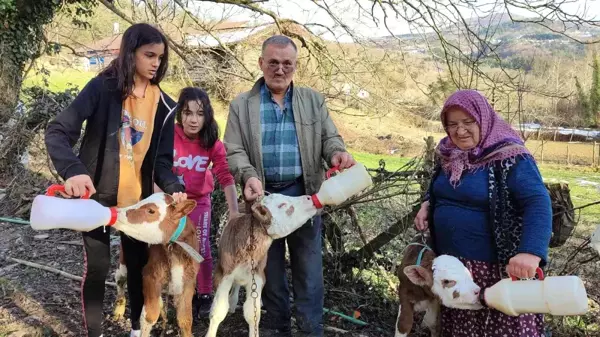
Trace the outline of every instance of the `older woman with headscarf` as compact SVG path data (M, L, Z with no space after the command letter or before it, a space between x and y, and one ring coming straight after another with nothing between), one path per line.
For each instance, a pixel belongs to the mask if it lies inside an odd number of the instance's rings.
M437 254L448 254L458 257L472 273L475 282L484 289L510 275L522 278L533 278L537 268L546 265L551 229L552 214L550 198L534 159L517 133L493 109L484 96L473 90L460 90L451 95L445 103L441 113L441 119L447 135L437 146L437 167L424 203L414 221L418 230L430 229L432 247ZM509 316L493 309L469 310L442 308L442 337L487 336L531 337L544 335L543 315L527 314L516 317Z

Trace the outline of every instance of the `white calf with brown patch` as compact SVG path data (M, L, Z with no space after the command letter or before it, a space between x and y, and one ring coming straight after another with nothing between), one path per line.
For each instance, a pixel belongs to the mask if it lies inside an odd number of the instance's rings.
M398 315L396 325L395 337L406 337L412 329L414 312L426 311L423 321L423 325L429 328L432 337L440 336L441 332L440 325L440 304L452 308L477 310L482 308L479 299L480 287L475 284L469 271L459 259L448 255L437 256L427 247L420 244L412 244L405 249L403 259L400 266L395 270L400 282L398 289L399 303Z
M233 312L237 303L239 286L245 286L246 292L246 298L243 308L244 316L249 326L249 337L258 337L258 326L260 319L260 305L261 293L265 280L264 270L266 263L268 250L273 240L287 236L299 228L316 214L317 210L309 196L291 197L278 194L271 194L249 206L248 212L232 218L224 228L219 243L219 255L215 275L215 283L216 291L210 314L210 324L206 337L216 337L219 324L223 321L228 311ZM253 275L255 284L255 292L253 298ZM250 250L252 236L254 241Z
M151 196L130 207L119 209L116 222L114 228L138 240L150 244L148 251L148 261L143 270L143 283L144 305L140 319L142 337L148 337L161 312L163 303L161 296L162 289L168 284L169 294L173 295L177 314L178 325L183 337L192 337L192 301L199 264L202 259L197 252L199 247L195 227L187 216L196 206L196 201L188 200L175 204L172 196L164 193L156 193ZM125 302L123 294L124 278L126 281L126 269L121 265L117 273L119 288L118 293L122 299L121 303L123 311ZM115 310L122 310L118 305Z

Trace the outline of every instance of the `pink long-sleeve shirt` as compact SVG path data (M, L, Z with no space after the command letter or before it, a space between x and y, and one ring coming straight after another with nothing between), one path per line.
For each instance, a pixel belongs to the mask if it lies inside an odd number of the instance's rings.
M178 177L180 181L185 187L188 198L197 199L204 197L212 192L214 188L213 174L216 175L218 181L222 188L234 184L234 179L230 172L226 157L225 147L221 141L217 140L212 148L206 149L200 145L200 139L190 139L184 133L182 126L175 124L174 149L174 156L173 171ZM212 162L212 168L209 167Z

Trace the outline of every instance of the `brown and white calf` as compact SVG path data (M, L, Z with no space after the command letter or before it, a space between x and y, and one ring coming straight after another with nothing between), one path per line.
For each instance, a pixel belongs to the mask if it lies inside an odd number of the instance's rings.
M114 228L138 240L150 244L148 252L149 256L148 261L143 270L143 283L144 305L140 319L142 337L149 336L153 326L157 321L163 306L161 295L163 288L168 284L169 294L173 295L177 314L177 321L183 337L192 337L192 302L199 265L198 261L193 259L192 255L197 257L198 245L195 227L187 216L196 206L196 201L188 200L175 204L172 196L164 193L156 193L151 196L130 207L119 209L117 219ZM123 293L123 288L126 278L126 271L123 264L116 273L122 278L116 280L120 288L117 293L122 297L121 303L124 311L125 299ZM171 242L172 235L176 232L182 218L185 218L185 226L175 242ZM186 246L191 252L186 251ZM119 306L115 309L121 310Z
M268 250L273 240L287 236L299 228L316 214L317 210L309 196L291 197L278 194L270 194L258 202L248 205L249 210L245 213L232 218L224 228L219 241L219 253L214 282L216 291L210 314L210 324L206 337L215 337L220 323L224 320L228 311L233 312L237 303L240 286L245 286L246 292L246 297L243 309L245 319L249 326L249 337L258 337L258 326L260 319L261 294L265 281L264 269L266 264ZM252 295L252 273L251 262L252 258L254 262L254 278L256 286L256 293L254 299ZM251 238L251 232L254 236L254 248L249 254L248 249Z
M440 336L440 304L452 308L477 310L482 308L478 296L481 288L475 284L469 271L460 260L452 256L446 255L435 256L433 252L421 245L410 245L405 250L401 265L395 270L400 282L398 289L399 303L398 315L396 325L395 337L406 337L412 329L414 312L426 311L423 321L423 325L429 328L432 337ZM416 264L421 254L420 264Z

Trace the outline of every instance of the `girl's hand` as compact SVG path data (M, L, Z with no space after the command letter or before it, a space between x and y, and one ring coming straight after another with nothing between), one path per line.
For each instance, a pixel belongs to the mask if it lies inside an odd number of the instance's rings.
M182 192L177 192L172 195L174 199L174 202L177 203L187 200L187 194Z
M425 231L428 227L428 220L429 204L430 206L429 201L426 201L422 203L421 207L414 220L415 228L420 231Z
M237 211L239 210L235 210L229 209L229 213L228 218L231 219L235 217L239 214L241 214Z
M519 253L510 259L507 267L506 268L507 273L511 276L514 276L518 278L532 278L536 275L536 270L539 265L541 258L537 256L531 254L525 253Z
M89 175L85 174L81 174L68 178L64 184L66 196L62 195L65 197L83 197L88 190L90 196L96 193L93 183Z

